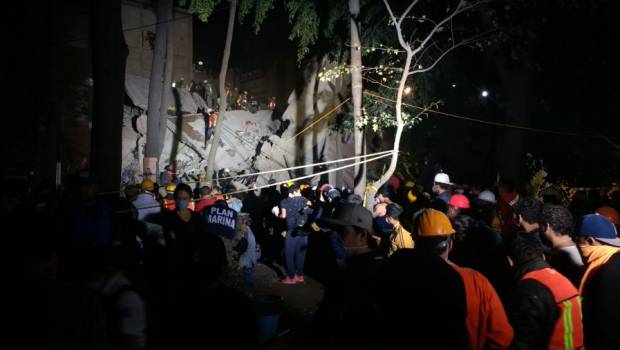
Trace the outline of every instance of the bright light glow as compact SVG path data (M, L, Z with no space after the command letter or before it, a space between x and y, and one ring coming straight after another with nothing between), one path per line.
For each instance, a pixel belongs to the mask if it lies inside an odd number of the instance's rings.
M412 88L410 86L406 86L403 92L404 92L405 95L409 95L407 94L411 93Z
M481 93L482 98L483 97L487 97L489 96L489 92L487 90L483 90Z
M175 88L176 86L176 82L172 82L172 87Z
M450 86L452 86L452 88L456 88L456 84L454 83Z
M420 63L418 66L418 69L423 69L423 67Z
M198 65L202 66L203 65L203 61L198 61Z

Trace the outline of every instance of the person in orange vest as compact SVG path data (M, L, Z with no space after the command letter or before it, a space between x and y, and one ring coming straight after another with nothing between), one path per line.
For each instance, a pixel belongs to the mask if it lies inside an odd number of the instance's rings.
M544 248L539 236L521 232L516 234L507 244L507 252L509 261L517 275L518 281L514 290L509 310L509 315L515 334L513 349L584 349L584 340L580 297L578 291L572 283L564 276L551 267L544 259L543 253Z
M597 214L591 214L583 217L579 232L578 247L582 256L586 269L580 284L580 292L583 298L583 316L585 343L587 349L620 349L620 305L618 298L620 294L620 238L614 225L607 217Z
M172 184L171 184L167 186L166 187L166 196L163 198L162 203L164 211L170 212L174 212L176 210L176 206L174 198L174 193L176 189L176 185Z
M466 327L468 338L469 349L473 350L486 349L505 349L509 347L513 338L513 330L509 322L503 306L495 290L488 280L482 274L475 270L458 266L449 261L448 257L453 245L453 239L455 232L448 217L444 213L434 209L426 209L417 219L416 249L420 249L430 253L439 255L458 272L462 279L465 289L465 297L467 306Z

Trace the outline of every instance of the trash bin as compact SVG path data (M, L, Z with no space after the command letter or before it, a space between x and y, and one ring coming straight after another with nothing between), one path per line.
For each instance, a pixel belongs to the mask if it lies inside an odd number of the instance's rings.
M274 338L277 334L282 304L282 297L274 295L262 295L254 297L254 300L257 317L259 341L261 345Z

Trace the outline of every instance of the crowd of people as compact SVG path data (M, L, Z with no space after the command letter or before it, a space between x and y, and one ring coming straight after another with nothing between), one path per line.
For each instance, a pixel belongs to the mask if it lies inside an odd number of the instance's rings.
M438 173L432 184L432 194L425 193L413 182L393 178L379 190L372 203L346 189L326 184L294 183L232 193L229 183L225 188L185 184L163 174L157 183L148 179L116 196L98 196L95 178L84 176L68 179L62 198L54 205L3 200L2 216L12 229L6 249L17 272L7 305L20 344L30 348L85 349L150 349L195 348L219 345L242 350L260 347L254 302L257 264L261 263L276 271L283 285L304 284L309 276L326 288L315 313L308 347L372 348L523 349L620 349L620 339L614 332L620 328L620 243L617 232L620 216L616 210L618 193L592 204L575 200L567 208L560 197L545 195L542 201L525 195L507 181L490 188L463 188L452 183L446 173Z

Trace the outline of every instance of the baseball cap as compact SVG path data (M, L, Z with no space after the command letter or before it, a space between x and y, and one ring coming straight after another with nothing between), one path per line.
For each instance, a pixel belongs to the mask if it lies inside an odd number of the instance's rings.
M338 208L336 210L333 217L319 220L319 224L327 227L331 226L334 227L354 226L366 230L371 234L373 231L373 223L372 214L360 204L348 203L344 203Z
M612 222L607 217L597 214L590 214L583 217L579 235L586 237L591 237L601 242L618 247L620 247L620 238L618 238L616 229Z

